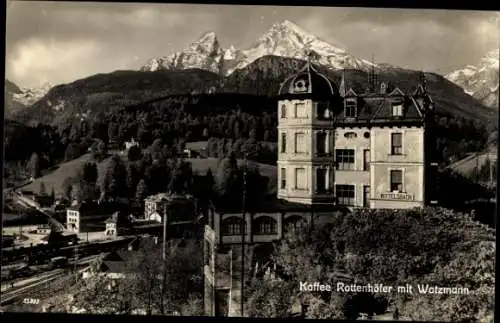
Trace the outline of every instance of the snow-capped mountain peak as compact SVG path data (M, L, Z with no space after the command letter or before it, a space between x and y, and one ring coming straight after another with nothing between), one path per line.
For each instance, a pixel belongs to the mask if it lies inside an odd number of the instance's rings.
M14 100L27 106L31 105L47 94L52 87L52 85L48 82L37 88L28 88L22 87L20 88L21 92L19 93L13 93L12 96Z
M468 65L463 68L454 71L446 75L447 79L462 87L466 93L478 99L487 106L498 108L499 74L499 49L494 49L481 58L477 65Z
M192 42L188 48L184 51L157 58L150 59L141 69L143 71L155 71L163 69L185 69L196 68L208 70L216 73L220 73L221 65L223 62L224 50L221 49L216 35L214 32L206 32L196 41Z
M322 40L288 20L285 20L274 24L250 47L246 49L237 49L232 46L226 49L222 49L214 32L205 32L200 39L194 42L184 51L153 59L140 69L146 71L154 71L162 69L202 68L214 72L227 75L238 69L242 69L261 57L269 55L300 59L304 59L309 56L313 62L335 69L349 68L366 69L372 66L371 62L357 58L347 53L345 49L330 44Z

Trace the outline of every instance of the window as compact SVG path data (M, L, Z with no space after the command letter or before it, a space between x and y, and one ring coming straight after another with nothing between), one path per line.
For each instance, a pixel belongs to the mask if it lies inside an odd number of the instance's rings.
M286 118L287 108L286 110L286 105L282 105L281 108L281 118Z
M306 174L305 168L296 168L295 171L295 188L299 190L303 190L307 189Z
M305 153L306 151L306 137L304 133L296 133L295 136L295 153Z
M306 107L305 103L296 103L295 106L295 117L298 118L307 118L307 114Z
M336 162L337 170L354 170L355 157L354 156L354 150L350 149L337 149L336 152Z
M356 116L356 112L357 108L356 105L356 100L354 99L347 99L345 102L345 117L351 118L355 118Z
M403 191L402 170L391 170L390 173L390 191L393 192L401 192Z
M393 104L392 108L392 112L393 116L398 117L404 116L403 115L403 105L401 104Z
M370 186L364 186L363 189L363 205L366 209L367 208L370 206Z
M345 138L348 139L353 139L357 138L357 134L354 132L346 132L344 135Z
M258 218L255 222L254 229L255 234L267 235L268 234L276 234L277 232L277 225L276 221L272 218L267 216L263 216Z
M285 232L292 233L298 233L303 232L304 228L306 227L304 219L300 216L296 215L293 215L288 218L286 218L284 222L284 226Z
M318 155L323 155L326 153L327 139L327 134L323 132L318 132L316 136L316 151Z
M319 120L323 120L330 119L331 117L331 112L329 108L329 102L319 102L315 104L317 113L317 116Z
M336 195L338 204L348 206L354 206L355 198L355 189L354 185L336 185Z
M286 168L281 168L281 189L286 189Z
M316 171L316 190L319 194L320 193L326 192L327 188L327 170L323 168L318 168Z
M228 218L223 221L222 230L224 235L238 235L242 234L243 226L244 222L241 218L235 217L231 217L229 218Z
M286 153L286 133L282 133L281 136L281 153Z
M369 171L370 165L370 150L364 150L363 153L364 153L364 157L363 170L365 171Z
M391 136L391 154L394 155L401 155L402 153L402 133L392 133Z

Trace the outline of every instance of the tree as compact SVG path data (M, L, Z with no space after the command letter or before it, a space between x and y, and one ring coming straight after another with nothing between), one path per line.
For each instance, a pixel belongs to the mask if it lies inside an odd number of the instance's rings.
M72 179L74 178L68 177L64 179L62 185L64 197L69 200L71 200L72 196L73 184L74 180Z
M168 188L169 192L180 194L191 193L192 189L192 183L193 177L191 164L183 161L179 160L172 174Z
M114 198L119 197L124 197L128 196L127 184L126 180L127 174L125 165L123 161L120 156L115 154L111 158L107 167L101 183L101 193L107 196Z
M86 182L95 184L97 182L98 176L98 168L96 163L85 163L82 168L81 171L80 176L79 176L81 180Z
M141 179L137 185L136 192L136 200L139 205L143 205L144 203L145 198L148 196L148 189L146 181L143 179Z
M142 151L141 151L140 147L136 146L132 146L128 151L127 155L129 163L130 162L134 162L140 160L141 158Z
M216 178L218 194L221 201L225 201L226 203L231 204L239 205L241 202L241 191L243 187L241 179L240 172L238 168L236 159L233 152L229 157L223 160L220 164L217 173L217 178Z
M73 143L68 144L68 145L65 152L65 160L67 161L72 160L76 158L80 157L81 153L80 148L77 144L72 142Z
M98 161L102 160L106 155L107 153L107 147L104 141L100 139L96 139L91 146L91 153L94 159L96 159Z
M50 196L52 201L55 201L55 193L54 188L52 185L51 192Z
M44 182L42 182L44 181L40 182L39 195L46 195L46 188Z
M256 279L251 287L250 294L251 294L246 304L248 316L254 318L284 318L290 316L294 298L293 300L294 293L296 282L287 282L280 280L272 281L258 281Z
M40 176L40 158L38 154L37 153L33 153L31 156L31 157L28 164L29 171L32 177L36 178Z

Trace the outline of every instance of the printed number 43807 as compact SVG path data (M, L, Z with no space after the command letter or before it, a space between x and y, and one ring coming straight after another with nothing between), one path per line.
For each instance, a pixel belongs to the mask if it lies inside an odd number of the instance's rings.
M24 298L23 303L26 304L39 304L40 300L39 299L29 298Z

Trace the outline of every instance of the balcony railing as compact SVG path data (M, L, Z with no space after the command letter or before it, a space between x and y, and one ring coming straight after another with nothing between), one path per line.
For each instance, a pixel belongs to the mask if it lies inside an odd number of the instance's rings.
M316 189L315 189L314 193L317 194L325 194L323 195L329 194L333 194L334 192L335 191L331 188L318 188Z
M333 157L334 155L334 153L332 152L317 152L313 154L315 155L313 156L320 158L329 157Z

